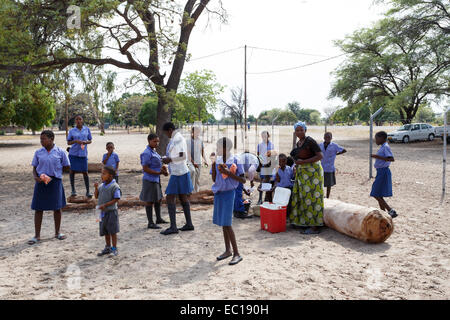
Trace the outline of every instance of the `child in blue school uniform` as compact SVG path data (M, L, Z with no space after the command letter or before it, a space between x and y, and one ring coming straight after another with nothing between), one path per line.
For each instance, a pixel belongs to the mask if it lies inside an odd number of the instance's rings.
M102 160L103 165L108 166L109 166L115 169L115 173L114 178L117 183L119 183L119 178L118 173L120 160L118 155L115 151L114 153L115 147L113 142L107 142L106 147L107 153L104 154Z
M250 197L251 192L246 189L242 183L239 183L238 187L235 189L234 212L234 217L242 219L252 218L252 216L248 214L249 204L250 203L244 204L243 193ZM253 188L255 183L253 181L257 170L260 166L260 162L257 156L248 152L244 152L238 156L241 165L243 165L244 173L247 173L250 182L250 186Z
M347 152L344 148L337 144L331 141L332 139L332 133L327 131L324 135L324 142L319 145L323 155L323 157L321 160L321 164L323 168L324 174L324 185L327 189L326 199L330 197L331 187L336 185L335 168L335 160L337 155L343 154Z
M148 225L147 228L152 229L158 229L162 228L157 224L163 224L168 223L161 218L161 201L163 197L160 181L160 175L168 176L167 167L162 165L162 160L160 155L155 151L159 144L159 138L156 134L152 133L147 136L148 145L144 151L140 156L141 163L143 170L142 191L141 189L140 200L146 203L145 207L148 221ZM154 205L156 217L156 223L154 223L152 210Z
M293 185L293 171L292 167L287 165L287 156L284 154L280 154L278 158L279 160L279 167L274 176L273 175L274 183L274 187L280 187L292 189Z
M389 170L390 163L395 161L392 152L388 143L387 142L387 132L381 131L376 133L375 138L376 144L381 146L376 154L371 157L376 159L374 165L377 171L377 174L371 190L370 196L375 198L378 202L380 207L383 211L388 211L389 215L393 218L397 217L396 211L388 205L384 199L384 197L392 197L392 178L390 168Z
M224 137L218 140L217 145L217 159L212 165L212 179L213 181L212 190L214 194L214 202L213 223L222 227L224 236L225 248L225 252L216 258L219 260L223 260L229 257L233 256L228 265L234 265L243 260L239 253L234 232L232 228L233 206L235 194L235 190L240 183L245 184L244 169L238 157L231 154L231 150L233 145L230 139ZM231 248L234 250L232 255Z
M102 184L94 183L95 191L95 198L98 199L98 207L101 211L101 219L99 223L100 235L102 238L104 235L106 244L105 247L97 256L101 256L109 254L118 255L117 242L117 234L120 230L119 225L118 208L117 203L120 199L121 195L120 187L114 179L115 171L113 167L105 166L102 170L101 178L102 180Z
M32 210L35 210L35 236L28 241L28 244L32 245L40 242L40 234L43 215L43 211L50 210L54 211L55 231L55 239L63 240L67 237L60 232L61 218L61 210L66 204L65 195L62 180L63 169L69 169L70 165L69 160L64 150L58 147L54 143L54 133L48 129L41 132L40 140L42 147L35 152L32 162L34 180L36 181L34 191L31 207Z
M83 119L79 114L75 118L75 122L76 126L69 131L67 138L67 143L71 146L69 150L70 170L70 182L72 190L72 196L76 196L77 194L75 186L75 173L82 173L85 185L87 197L92 197L89 187L88 164L88 156L87 145L92 143L92 136L90 130L86 125L85 127Z
M293 178L294 180L294 168L290 160L288 166L288 157L283 153L278 156L279 162L279 166L275 173L273 177L274 181L273 191L277 187L287 188L292 190L294 183ZM289 200L288 206L286 212L287 216L289 216L291 209L291 201Z

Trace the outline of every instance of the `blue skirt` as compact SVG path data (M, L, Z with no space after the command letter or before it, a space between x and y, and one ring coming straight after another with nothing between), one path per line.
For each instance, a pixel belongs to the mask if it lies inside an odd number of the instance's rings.
M234 207L234 211L244 213L245 211L245 207L243 201L243 187L244 187L242 183L239 183L238 187L235 190Z
M166 195L175 194L191 194L193 190L190 173L189 172L181 176L179 176L171 175L169 179L168 185L165 191Z
M86 157L81 157L70 155L69 154L70 166L72 171L79 172L87 172L88 170L88 158Z
M375 197L391 197L392 195L392 181L391 172L388 166L387 168L377 168L377 174L371 190L370 196Z
M52 179L48 185L44 183L35 183L34 193L31 205L31 209L38 211L50 211L59 210L66 206L66 200L62 180L51 176Z
M219 226L232 226L233 206L230 204L234 203L235 193L235 189L227 191L220 191L214 194L214 200L213 223Z

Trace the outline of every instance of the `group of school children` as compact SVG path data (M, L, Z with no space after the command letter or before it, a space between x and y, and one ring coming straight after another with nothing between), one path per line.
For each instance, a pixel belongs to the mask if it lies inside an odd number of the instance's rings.
M214 197L213 223L222 227L225 245L225 251L216 258L221 261L232 256L229 264L234 265L242 261L232 226L233 212L235 217L242 218L249 217L242 198L243 192L249 195L250 191L244 187L246 173L253 189L256 172L260 171L261 182L271 182L273 186L266 194L265 201L271 201L271 195L276 187L293 188L296 172L296 165L293 158L282 153L275 156L274 145L269 139L269 133L265 130L262 134L262 141L257 148L257 157L249 152L234 156L231 152L233 145L231 140L225 137L217 140L216 151L210 155L212 163L210 172ZM143 171L142 188L139 199L144 202L149 229L162 229L159 225L168 223L161 216L161 202L163 197L160 176L170 176L168 184L165 190L170 226L159 233L166 235L175 234L181 231L193 231L194 227L191 217L189 196L194 190L188 165L189 161L186 140L170 121L163 126L163 133L170 139L163 158L156 151L160 141L158 136L152 133L147 136L148 145L139 157ZM29 245L39 243L43 211L54 211L55 231L55 239L63 240L67 237L60 232L61 218L61 210L66 204L62 178L63 169L70 170L70 180L73 196L77 194L74 183L75 173L83 173L86 190L86 196L91 197L87 164L87 145L92 142L92 137L81 116L76 116L75 121L76 126L70 130L67 139L70 146L68 158L65 151L54 144L54 132L45 129L41 134L40 139L42 147L35 152L32 162L35 186L31 209L35 211L35 236L28 241ZM113 143L108 141L102 160L104 165L101 175L102 184L94 183L95 190L94 195L98 200L100 236L105 238L105 247L97 256L109 255L118 256L117 235L120 229L117 203L121 196L118 172L120 160ZM392 196L392 185L389 165L394 159L385 132L378 132L375 136L376 143L381 146L374 158L377 175L370 195L378 200L381 210L387 210L393 218L398 214L383 199ZM332 141L332 134L328 132L324 134L324 142L319 145L323 155L321 162L323 169L324 183L329 198L331 187L336 184L334 161L337 155L344 154L346 150ZM178 196L185 216L185 226L178 228L176 222L176 200ZM278 157L278 165L274 170L271 162ZM262 203L262 191L259 187L259 204ZM153 221L153 207L157 219Z

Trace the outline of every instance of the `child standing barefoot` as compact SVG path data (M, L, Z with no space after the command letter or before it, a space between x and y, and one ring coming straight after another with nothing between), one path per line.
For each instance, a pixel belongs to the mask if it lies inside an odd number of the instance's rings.
M389 214L394 219L397 215L396 211L389 206L384 199L384 197L392 197L392 183L391 172L389 168L390 164L394 159L392 152L389 145L386 140L387 140L387 132L381 131L376 133L375 138L376 144L381 146L376 155L371 156L376 159L374 166L377 170L377 174L371 190L370 196L374 197L378 202L380 207L383 211L387 210Z
M40 140L42 148L36 151L32 163L34 180L36 181L31 209L35 211L35 236L28 241L28 244L32 245L40 242L40 234L43 215L43 210L54 210L55 232L55 238L62 240L66 238L60 231L61 219L61 208L65 207L66 202L62 180L63 169L70 168L69 160L63 149L54 145L54 134L51 130L46 130L41 132Z
M231 246L233 250L233 257L229 264L234 265L243 260L239 253L234 232L232 228L233 205L235 194L235 190L240 183L245 184L244 170L242 165L237 157L231 154L232 144L231 140L225 137L218 140L217 145L217 159L212 165L212 179L214 183L212 187L214 194L214 204L213 223L223 228L223 232L225 245L225 252L216 259L222 260L232 256Z
M160 229L161 227L157 225L158 224L168 223L161 218L161 205L162 193L160 181L160 174L167 176L168 174L166 167L162 165L162 161L160 155L155 151L159 144L159 137L155 134L152 133L147 136L148 146L140 156L143 173L142 188L140 196L140 200L146 202L146 206L145 207L148 220L148 229ZM152 210L153 205L155 209L156 218L156 225L154 222Z
M101 212L101 220L99 224L100 228L100 236L104 236L106 244L105 247L97 256L101 256L112 253L114 256L118 256L117 243L117 233L119 233L119 229L118 208L117 203L121 196L121 191L119 186L114 179L115 171L113 167L105 166L102 171L101 178L103 182L100 186L96 183L94 184L95 190L95 198L98 199L98 205Z

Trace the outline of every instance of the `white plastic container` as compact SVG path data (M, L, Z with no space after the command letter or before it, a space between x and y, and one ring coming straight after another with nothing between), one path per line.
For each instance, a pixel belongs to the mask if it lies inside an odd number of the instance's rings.
M102 212L100 208L99 210L99 206L97 205L94 210L94 215L96 219L97 224L99 222L100 222L102 217L101 216Z
M264 202L261 206L268 209L275 210L288 205L291 193L291 190L287 188L277 187L276 186L272 202Z

